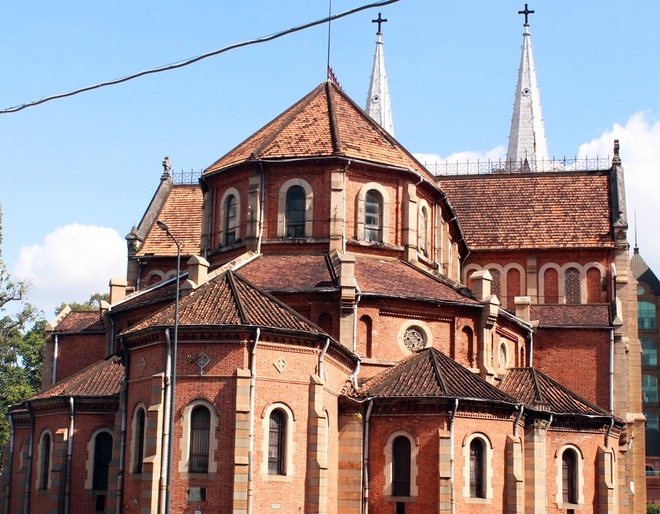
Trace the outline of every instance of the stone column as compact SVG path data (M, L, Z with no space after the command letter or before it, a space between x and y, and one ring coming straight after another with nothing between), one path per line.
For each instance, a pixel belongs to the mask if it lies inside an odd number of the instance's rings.
M249 369L237 369L236 380L235 438L234 449L235 460L234 465L233 514L247 514L249 466L250 401L250 380L251 374Z
M362 493L363 439L364 435L362 414L356 410L341 413L338 420L339 431L338 448L339 452L338 459L338 486L337 511L343 514L360 514L362 510Z
M525 436L524 461L525 461L525 484L524 488L525 504L525 514L532 514L543 513L547 511L546 457L546 434L547 422L540 420L536 420L533 426L526 429Z
M328 470L326 436L326 416L323 410L323 380L318 375L311 375L309 402L307 450L307 478L305 486L305 508L307 514L327 514L328 492Z
M251 175L249 181L246 207L247 211L246 249L253 252L257 251L260 226L263 221L261 219L261 172L256 172ZM273 201L277 201L276 197Z
M525 502L525 493L523 467L522 443L519 437L515 437L512 435L507 435L505 454L505 512L508 514L523 514Z
M603 446L599 446L597 452L597 466L598 500L598 512L602 514L613 514L615 510L614 469L614 458L612 449Z
M439 477L438 502L438 514L450 514L452 511L452 498L453 478L451 474L451 445L452 443L450 431L446 430L438 430L439 446L439 459L438 463Z
M161 469L164 405L163 395L164 391L164 374L160 373L152 376L152 383L151 404L147 411L146 441L142 472L142 483L141 514L157 514L158 508L159 484Z
M66 483L67 448L68 448L68 428L63 428L56 431L53 438L51 478L50 498L49 507L52 512L63 512L64 508L64 499Z
M418 206L418 200L416 192L416 186L412 183L407 183L404 185L403 198L403 217L402 221L404 253L404 260L409 262L417 259L417 228Z
M331 171L331 178L330 207L330 251L343 252L344 234L346 219L346 193L344 188L345 178L345 171L341 169Z
M339 341L346 347L353 351L355 323L356 290L355 273L355 258L350 252L339 256L340 264L339 276L341 296L340 303L341 307L340 320L340 328Z

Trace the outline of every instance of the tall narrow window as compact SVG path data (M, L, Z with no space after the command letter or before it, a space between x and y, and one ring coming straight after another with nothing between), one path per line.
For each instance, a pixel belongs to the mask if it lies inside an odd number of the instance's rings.
M562 454L562 498L564 503L575 504L577 503L577 455L575 451L567 448Z
M658 386L658 380L655 376L646 374L642 374L642 387L643 399L644 403L652 403L656 404L659 403Z
M559 278L558 271L553 268L548 268L544 274L544 288L545 292L542 301L547 304L555 304L559 302L558 284Z
M382 242L382 197L378 191L374 190L371 190L366 193L365 204L364 237L366 241Z
M304 188L300 186L293 186L287 191L286 198L286 209L285 214L286 238L301 238L305 237L305 212L306 196Z
M638 329L643 330L655 330L657 325L656 324L656 308L655 304L649 302L643 301L638 301Z
M269 434L268 457L268 473L271 475L286 475L285 462L285 447L286 421L284 413L280 409L272 410L269 421Z
M210 411L204 406L197 406L192 411L190 418L191 428L190 433L189 472L194 473L208 473L209 451L210 417Z
M471 441L470 446L470 496L474 498L485 498L485 482L484 478L485 468L484 464L485 458L485 450L483 440L476 438Z
M501 274L499 270L494 268L488 270L492 276L491 289L491 293L499 298L501 298L502 289L501 286L502 279Z
M144 408L139 408L136 413L134 440L134 473L142 473L143 462L144 458L145 433L146 417Z
M642 366L649 367L657 367L657 344L655 340L651 338L644 337L640 337L640 341L642 346Z
M237 207L236 198L234 195L229 195L225 201L225 245L233 245L236 241L236 205Z
M565 297L565 304L581 304L580 272L577 268L571 267L566 270L564 275Z
M107 432L101 432L96 435L94 446L94 453L93 474L92 489L99 491L108 491L109 467L112 459L113 439L111 434Z
M418 244L419 252L426 257L429 257L430 250L429 225L429 219L428 210L423 206L420 210L418 225Z
M47 431L42 437L40 448L41 453L40 456L40 466L39 485L39 489L44 490L48 488L48 483L50 471L51 436Z
M409 439L403 435L395 438L392 444L392 475L392 495L404 497L410 496L411 472L411 444Z

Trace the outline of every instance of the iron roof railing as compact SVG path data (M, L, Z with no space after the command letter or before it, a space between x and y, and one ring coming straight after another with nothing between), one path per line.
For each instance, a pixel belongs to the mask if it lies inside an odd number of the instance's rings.
M481 160L461 162L424 162L423 164L430 173L437 176L489 174L533 172L591 171L610 169L610 157L582 158L575 157L559 159L526 161L490 160L481 161Z

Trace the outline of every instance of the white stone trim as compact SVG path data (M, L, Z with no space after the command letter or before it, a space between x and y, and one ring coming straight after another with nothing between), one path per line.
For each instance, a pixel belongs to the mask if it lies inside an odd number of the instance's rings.
M297 178L287 180L281 185L278 195L278 211L277 238L286 238L286 198L288 190L292 187L299 186L303 188L306 194L305 209L305 232L304 237L309 238L313 237L313 223L314 195L312 187L307 181Z
M38 456L37 465L37 474L35 484L35 488L37 491L42 490L47 490L51 489L51 485L53 465L53 452L55 440L52 431L49 429L44 429L39 438L37 458ZM46 489L41 489L41 479L43 468L44 436L49 434L50 440L50 446L48 458L48 469L49 471L47 480Z
M581 304L586 304L588 299L587 282L587 271L592 268L597 268L601 274L601 280L606 277L607 272L604 266L600 263L592 261L584 265L574 262L570 262L560 266L554 263L545 263L539 270L538 276L539 278L539 303L545 303L545 285L544 280L546 271L551 268L556 270L558 275L558 296L559 303L566 303L565 294L565 273L568 268L576 268L580 273L580 294Z
M165 273L159 270L152 270L145 276L144 280L143 280L146 285L147 283L147 287L150 287L150 280L153 276L157 276L160 280L159 281L154 283L154 285L158 283L158 282L162 282L165 278Z
M144 420L145 424L144 429L144 437L142 443L144 450L143 457L147 457L146 450L148 419L147 414L148 408L144 403L140 402L134 407L131 423L131 433L132 435L131 440L130 453L129 472L132 474L136 473L135 469L137 465L136 457L138 446L138 442L136 438L137 424L137 413L141 408L144 412Z
M390 196L385 187L378 183L374 182L370 182L362 186L356 198L356 239L362 241L365 239L365 206L367 193L371 190L375 190L381 195L382 199L381 225L382 243L386 244L390 243L389 227L390 213Z
M190 449L191 421L191 415L192 411L195 407L202 406L206 407L210 413L209 448L209 455L208 470L207 474L201 473L202 476L206 475L211 476L217 472L217 461L215 457L218 447L218 438L216 434L219 426L219 419L214 405L206 399L199 398L192 401L184 408L180 421L182 425L182 436L179 441L179 445L181 456L178 466L178 471L183 474L196 476L201 474L188 472L188 464Z
M225 204L228 197L231 195L235 196L236 203L235 234L235 242L238 242L241 238L241 226L242 220L241 216L242 198L238 189L231 187L224 192L220 200L219 207L219 217L218 244L217 246L222 247L226 246L225 241L226 208Z
M263 435L261 448L262 452L262 463L261 476L264 481L282 481L291 482L295 474L295 468L293 458L295 451L295 418L293 412L289 406L281 402L277 402L267 406L262 413L262 431ZM273 411L279 409L285 414L285 446L284 450L285 458L285 475L270 475L268 472L268 456L270 416Z
M112 429L107 427L102 427L95 430L90 437L87 444L87 453L88 455L86 465L86 470L85 489L91 490L93 485L94 460L95 454L95 441L97 436L101 433L106 432L112 437L114 447L114 433ZM109 480L113 480L111 476Z
M432 240L432 211L426 200L420 198L418 201L418 214L417 219L418 226L417 230L418 240L417 245L418 249L418 253L422 255L424 259L431 260L433 247ZM421 229L422 219L422 214L425 209L427 217L426 220L426 248L421 248L425 241L422 241L422 235L423 233Z
M557 450L555 454L555 462L557 471L556 476L556 484L557 490L555 498L557 504L557 508L562 510L572 508L580 509L584 507L585 503L584 492L584 456L581 450L578 446L569 443L564 445ZM562 457L565 450L571 450L575 452L577 456L577 467L576 471L577 475L578 500L577 504L563 503L563 468Z
M408 432L403 430L399 430L390 434L387 439L384 446L383 451L385 458L384 475L385 481L383 489L383 495L387 498L399 498L392 496L393 472L393 453L392 448L394 440L398 437L402 436L408 438L411 444L411 464L410 469L411 475L410 480L410 497L402 497L405 498L417 497L419 493L417 484L418 468L417 460L418 450L418 441L416 437Z
M404 355L411 355L412 353L406 346L404 342L404 336L407 329L412 327L419 328L422 332L425 338L424 348L432 347L433 343L433 335L429 326L424 322L420 320L406 320L400 327L397 336L397 342L401 350Z
M465 437L463 441L463 455L464 459L463 474L464 481L463 496L466 503L482 503L491 504L494 496L493 485L493 446L488 436L483 433L474 433ZM485 485L486 498L475 498L470 496L470 445L474 439L480 439L485 449L484 461Z

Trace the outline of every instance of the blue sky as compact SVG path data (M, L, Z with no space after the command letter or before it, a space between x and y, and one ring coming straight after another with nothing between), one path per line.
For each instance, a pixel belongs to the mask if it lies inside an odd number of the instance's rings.
M201 170L325 80L327 26L320 26L271 42L236 50L178 70L154 75L9 114L0 115L0 201L3 211L3 258L13 274L33 281L31 300L52 317L53 306L65 301L84 300L96 291L106 291L110 276L125 276L124 237L140 219L160 178L162 157L169 155L175 170ZM413 153L454 159L504 155L507 142L522 40L524 2L483 0L466 1L402 0L395 4L362 12L332 24L331 64L342 86L360 105L365 104L376 38L374 20L380 11L390 21L382 27L396 138ZM660 217L656 192L660 187L660 30L660 4L657 0L581 2L529 2L532 41L550 154L559 157L610 155L614 137L621 139L621 154L627 175L629 220L637 210L639 242L644 259L660 274L660 244L654 222ZM5 3L0 18L0 109L6 108L174 62L327 16L328 0L272 0L235 2L89 1L50 2L25 0ZM334 14L363 4L352 0L333 0Z

